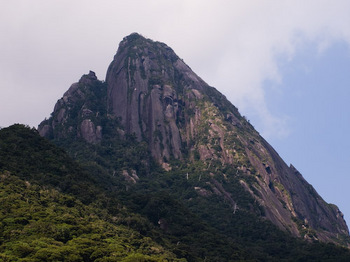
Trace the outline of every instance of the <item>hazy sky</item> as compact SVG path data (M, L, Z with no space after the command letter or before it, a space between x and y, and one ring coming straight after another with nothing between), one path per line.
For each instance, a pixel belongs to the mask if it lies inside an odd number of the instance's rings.
M288 164L292 163L316 189L326 201L337 204L349 220L350 216L349 198L350 128L350 0L302 0L279 1L189 0L96 1L36 0L0 0L0 126L5 127L15 123L23 123L36 127L45 117L49 117L55 103L71 85L90 70L95 71L99 79L103 80L107 69L123 37L135 31L149 38L166 43L205 81L222 92L278 151Z

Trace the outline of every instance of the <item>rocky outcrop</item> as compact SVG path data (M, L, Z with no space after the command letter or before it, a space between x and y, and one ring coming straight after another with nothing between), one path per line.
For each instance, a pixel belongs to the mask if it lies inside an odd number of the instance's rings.
M98 103L102 103L106 96L102 93L106 93L105 89L102 82L98 80L94 72L90 71L87 75L83 75L79 81L79 82L72 84L68 91L64 93L63 97L57 101L51 118L42 122L38 127L39 135L50 138L56 138L79 137L90 143L98 143L102 138L102 128L99 117L103 114L104 109L99 107Z
M90 120L92 119L84 119L81 124L80 127L80 133L81 135L87 142L92 143L96 143L101 140L102 136L102 127L100 126L95 127L94 123Z

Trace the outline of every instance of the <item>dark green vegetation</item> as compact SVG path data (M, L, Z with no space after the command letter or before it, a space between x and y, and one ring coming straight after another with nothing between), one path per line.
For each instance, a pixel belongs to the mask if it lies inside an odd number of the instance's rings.
M108 196L102 184L98 182L75 162L71 160L65 152L40 137L36 131L19 125L0 130L0 245L0 254L1 261L165 261L178 261L174 254L164 248L146 235L158 234L152 231L153 226L144 218L126 210L112 193Z
M99 175L90 171L107 170L111 166L115 166L117 173L125 167L123 160L129 155L120 155L119 170L113 161L106 159L103 165L97 161L100 157L97 152L102 145L92 145L82 141L70 144L76 151L95 156L84 163L82 154L79 163L74 161L63 151L39 136L36 131L20 125L16 125L0 130L0 206L0 254L2 261L176 261L182 258L190 261L348 261L350 255L348 250L331 244L309 243L290 237L271 224L246 211L228 214L229 203L217 202L214 195L203 198L193 191L193 186L206 186L201 184L209 174L200 172L200 166L181 166L180 161L177 171L164 172L154 164L151 171L147 170L139 173L139 181L133 185L105 172ZM136 142L131 140L114 140L122 147L137 151ZM249 204L250 200L248 196L237 188L237 194Z

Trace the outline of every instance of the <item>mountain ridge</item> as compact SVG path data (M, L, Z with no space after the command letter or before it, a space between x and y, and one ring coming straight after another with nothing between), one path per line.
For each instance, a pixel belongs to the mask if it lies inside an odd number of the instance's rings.
M138 177L151 175L153 166L158 165L169 172L192 170L198 177L198 182L205 178L205 184L191 189L201 198L216 196L222 201L227 202L236 213L246 209L265 218L281 229L297 237L302 237L309 241L338 242L348 238L349 232L342 214L336 206L327 204L293 166L288 167L279 155L268 143L223 95L214 88L208 85L189 68L167 45L147 39L137 33L133 33L122 40L116 54L107 71L105 82L99 81L93 72L83 76L78 83L74 84L57 103L51 118L41 123L38 128L40 134L58 143L68 139L81 139L91 145L103 145L109 138L122 140L132 136L150 152L150 156L146 157L132 165L123 163L124 167L108 165L107 173L117 174L131 182L130 187L137 183ZM226 189L238 186L252 197L253 202L247 205L242 205L236 192ZM187 173L186 180L191 174Z

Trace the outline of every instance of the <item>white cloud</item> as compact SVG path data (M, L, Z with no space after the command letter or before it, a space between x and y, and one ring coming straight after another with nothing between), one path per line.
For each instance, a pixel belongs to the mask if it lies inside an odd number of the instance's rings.
M267 80L282 84L283 78L278 67L278 63L282 57L286 62L292 60L296 53L306 44L313 43L319 52L323 52L333 43L339 40L347 40L350 44L350 21L347 12L350 7L350 2L346 1L217 1L206 1L202 9L201 1L192 1L182 10L188 10L182 16L180 28L173 24L174 20L168 21L167 27L175 28L175 34L171 31L163 30L164 38L172 38L181 35L185 41L172 40L179 50L184 50L187 61L204 79L224 93L244 114L257 115L261 121L260 127L266 136L284 136L288 134L288 116L278 116L269 110L266 100L263 83Z
M0 81L1 95L0 126L9 125L13 121L23 120L23 116L27 114L24 122L34 126L50 113L56 100L61 96L71 83L78 80L82 74L93 69L102 80L119 42L124 36L136 31L150 38L167 43L202 78L225 94L240 110L244 114L256 115L264 123L261 127L263 134L274 136L283 136L288 133L288 122L285 117L281 117L270 111L266 101L263 83L267 80L278 83L283 83L283 78L278 67L278 60L282 57L287 61L292 59L305 43L313 42L321 53L335 41L344 40L350 43L350 1L342 1L230 1L226 0L212 1L195 0L169 1L160 0L144 1L34 1L14 1L2 2L0 10L0 30L5 32L0 40L1 49L0 69L3 77ZM13 108L12 112L6 112L5 108ZM35 101L38 96L40 101Z

